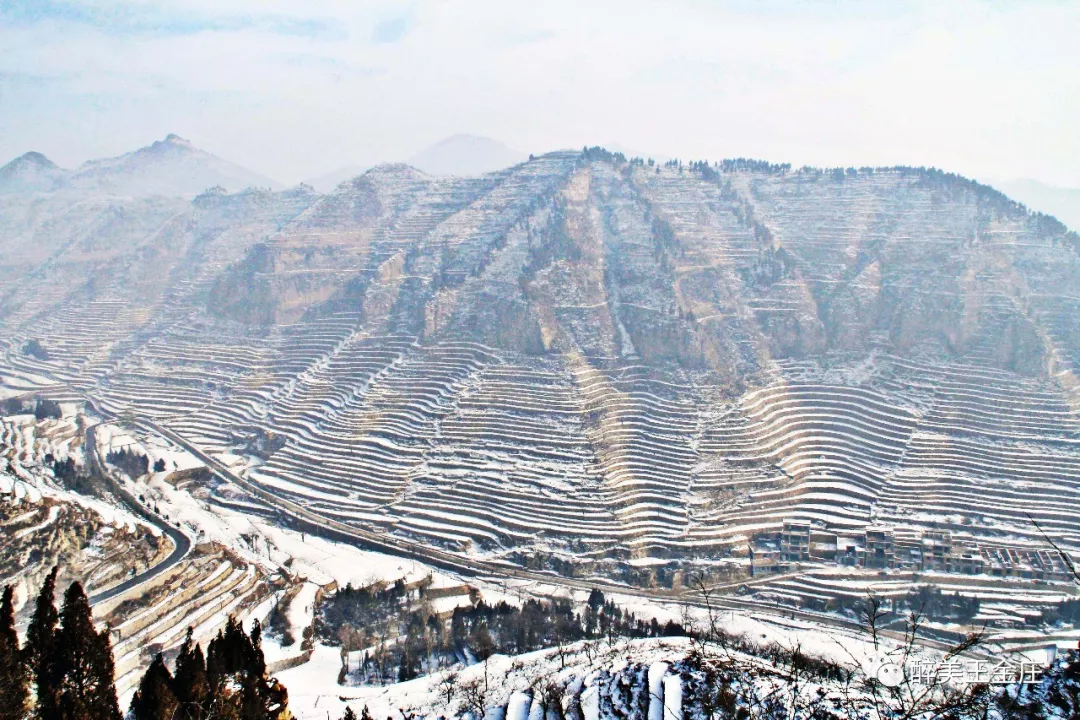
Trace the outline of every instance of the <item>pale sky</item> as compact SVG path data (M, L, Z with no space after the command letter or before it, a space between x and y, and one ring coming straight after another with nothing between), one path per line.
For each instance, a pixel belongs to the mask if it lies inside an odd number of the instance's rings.
M1080 2L1013 2L938 0L931 2L662 2L577 0L383 3L340 0L190 0L103 2L76 0L0 0L0 164L35 149L65 167L135 149L174 132L202 148L288 184L347 165L403 159L451 133L485 134L525 153L606 143L688 160L744 156L811 165L932 165L981 179L1027 177L1058 185L1080 187Z

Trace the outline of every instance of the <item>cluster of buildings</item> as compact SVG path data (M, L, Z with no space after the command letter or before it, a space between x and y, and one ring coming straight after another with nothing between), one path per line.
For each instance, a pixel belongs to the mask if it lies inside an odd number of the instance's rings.
M978 543L971 535L943 530L921 531L880 526L870 526L859 532L837 532L818 527L808 520L785 520L781 532L755 537L751 557L756 570L787 571L796 563L826 563L874 569L898 569L910 571L932 571L971 575L986 574L991 576L1041 580L1068 580L1071 576L1057 552L1052 549L1036 550Z

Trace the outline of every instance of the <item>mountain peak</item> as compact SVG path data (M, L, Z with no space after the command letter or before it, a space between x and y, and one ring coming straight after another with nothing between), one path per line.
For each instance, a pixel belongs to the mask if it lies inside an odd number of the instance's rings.
M163 139L120 156L90 161L84 164L71 179L71 185L76 188L132 196L154 195L177 196L195 196L210 188L220 186L230 192L256 187L279 189L280 185L270 179L200 149L176 134L170 133Z
M407 163L428 174L435 175L454 175L461 176L478 175L503 169L522 162L527 158L526 154L510 148L491 138L468 134L455 134L441 140L410 158Z
M170 148L179 148L191 150L197 150L190 141L173 133L169 133L163 140L154 142L150 147L155 148L167 147Z
M32 150L22 155L0 168L0 193L43 192L53 190L61 180L65 172L43 154Z
M58 169L58 166L41 153L35 151L31 151L23 154L4 167L23 166L34 166L51 170Z
M155 141L149 146L135 151L135 153L144 152L165 152L186 151L199 153L203 152L191 144L191 142L175 134L170 133L162 140Z

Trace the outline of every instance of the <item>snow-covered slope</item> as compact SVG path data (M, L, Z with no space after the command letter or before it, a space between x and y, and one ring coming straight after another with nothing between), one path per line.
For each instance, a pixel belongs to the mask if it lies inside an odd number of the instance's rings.
M477 175L500 170L526 160L525 154L509 148L490 138L464 134L458 134L444 139L411 157L407 163L431 175L444 176L448 175L463 176Z
M218 185L229 191L238 191L250 187L281 189L280 184L266 177L194 147L191 143L171 133L165 139L121 156L89 161L72 173L65 184L72 189L94 191L127 196L161 195L170 196L193 196Z
M289 690L290 711L299 720L341 717L347 709L376 718L469 718L476 720L706 720L718 718L813 718L820 720L862 720L909 717L984 717L977 714L941 715L933 710L961 700L966 691L972 707L981 707L978 692L960 682L940 681L925 685L910 679L891 692L881 692L881 668L941 663L937 653L907 652L890 644L836 642L822 636L820 644L829 648L826 657L807 649L802 641L815 635L793 633L786 643L731 645L693 642L686 638L620 639L589 641L514 656L494 655L485 662L447 669L409 681L387 685L341 686L332 681L342 661L336 647L316 646L310 662L277 675ZM959 668L978 667L976 660L950 661ZM1017 655L1015 662L1033 662L1042 673L1042 661Z
M53 191L62 183L67 173L39 152L28 152L0 168L0 194L18 194Z

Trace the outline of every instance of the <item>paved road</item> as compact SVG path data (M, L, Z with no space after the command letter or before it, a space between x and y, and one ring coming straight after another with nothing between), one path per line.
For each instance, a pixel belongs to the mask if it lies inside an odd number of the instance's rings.
M173 542L173 552L161 562L133 576L119 584L90 596L89 601L93 605L112 599L158 576L174 566L188 555L192 546L191 539L184 533L149 511L114 479L98 455L95 433L96 424L86 428L85 446L87 450L87 464L108 482L115 496L135 514L160 529ZM106 420L116 420L115 416L99 407L87 394L47 371L35 369L36 373L52 379L58 386L67 388L80 395L98 416ZM11 365L10 348L5 348L5 355ZM39 391L31 391L28 396Z
M191 540L187 535L144 508L142 504L116 481L98 456L95 432L97 426L90 426L86 430L87 461L91 469L96 471L108 481L114 494L134 513L160 529L172 542L174 546L173 552L162 561L121 583L93 595L89 598L91 606L114 598L156 577L171 568L187 556L192 546Z

